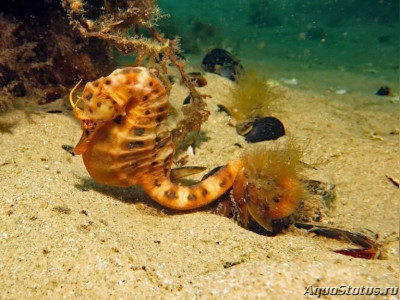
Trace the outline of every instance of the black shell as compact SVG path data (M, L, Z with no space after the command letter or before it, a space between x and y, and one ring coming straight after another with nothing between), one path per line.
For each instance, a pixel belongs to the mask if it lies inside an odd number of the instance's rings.
M203 59L202 64L203 69L207 72L214 73L234 81L239 77L241 72L243 71L243 67L240 63L240 61L227 51L223 49L215 48L208 52Z
M272 117L262 117L264 118L259 118L255 120L252 124L252 129L248 133L244 135L246 142L253 143L270 140L275 140L284 135L285 135L285 130L284 126L281 121L276 118Z

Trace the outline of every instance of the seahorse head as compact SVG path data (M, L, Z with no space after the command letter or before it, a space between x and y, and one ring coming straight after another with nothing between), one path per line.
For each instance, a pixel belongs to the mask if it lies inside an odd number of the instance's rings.
M84 89L82 96L80 96L74 104L73 93L76 87L71 91L70 100L75 117L80 120L83 133L80 141L74 151L78 154L85 152L89 143L95 134L106 122L115 118L119 115L123 113L124 108L126 105L122 99L122 97L115 97L112 87L106 89L106 82L109 86L113 81L111 77L103 78L103 77L95 81L87 83Z

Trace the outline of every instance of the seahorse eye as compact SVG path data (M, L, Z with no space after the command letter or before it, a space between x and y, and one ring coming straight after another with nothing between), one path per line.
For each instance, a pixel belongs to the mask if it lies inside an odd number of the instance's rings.
M82 120L82 121L84 125L85 129L89 130L89 131L94 129L97 124L91 120L89 119L86 119Z

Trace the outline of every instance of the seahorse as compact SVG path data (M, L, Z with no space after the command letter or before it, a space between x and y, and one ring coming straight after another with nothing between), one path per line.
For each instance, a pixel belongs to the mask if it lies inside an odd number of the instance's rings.
M70 100L75 117L80 121L83 132L80 140L74 149L75 154L82 154L85 166L91 177L100 183L113 186L124 187L140 185L151 198L163 206L178 210L188 210L198 208L206 205L218 198L230 189L238 173L242 168L242 159L237 159L230 162L215 174L193 186L184 186L171 182L170 177L174 150L167 122L169 99L164 85L153 70L142 67L128 67L121 69L117 69L107 76L86 84L82 96L74 103L73 94L79 84L73 88L70 94Z

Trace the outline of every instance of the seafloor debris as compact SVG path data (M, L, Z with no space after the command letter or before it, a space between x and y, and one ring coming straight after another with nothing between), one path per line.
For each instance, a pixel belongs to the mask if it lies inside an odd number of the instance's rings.
M64 214L71 214L72 211L68 206L64 205L58 205L53 208L53 212L54 211Z
M238 80L243 70L243 67L238 59L231 54L227 51L223 49L216 48L211 50L207 53L203 59L202 64L203 69L207 72L214 73L229 79L233 81Z
M387 174L385 175L386 177L389 181L390 182L396 187L399 188L400 184L400 181L398 179L391 176Z

